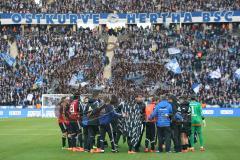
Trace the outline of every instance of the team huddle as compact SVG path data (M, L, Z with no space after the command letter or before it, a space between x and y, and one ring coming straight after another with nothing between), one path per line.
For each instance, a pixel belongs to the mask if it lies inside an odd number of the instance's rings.
M177 153L182 152L195 151L195 143L200 142L200 151L206 151L203 144L202 127L206 125L202 112L201 104L197 101L193 95L188 102L188 97L182 97L178 99L176 97L167 95L161 95L160 97L152 96L145 99L140 94L131 100L122 100L113 95L111 97L107 96L100 96L98 92L94 92L91 96L81 96L63 97L56 108L56 115L58 118L58 122L62 132L62 148L72 151L79 152L104 153L108 143L105 139L107 133L108 134L112 153L120 152L118 144L122 135L123 142L127 142L129 155L140 151L143 135L145 132L145 147L144 152L173 152ZM173 141L173 148L171 146Z

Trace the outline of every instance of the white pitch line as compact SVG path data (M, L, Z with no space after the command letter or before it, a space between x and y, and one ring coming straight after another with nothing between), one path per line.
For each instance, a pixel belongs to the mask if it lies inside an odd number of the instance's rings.
M21 131L27 130L25 131L32 130L45 130L54 131L58 131L59 130L60 132L60 129L43 129L39 128L33 129L28 129L14 128L0 128L0 130L23 130Z
M1 134L0 132L0 136L57 136L57 134Z
M216 131L240 131L240 129L209 129L207 130Z

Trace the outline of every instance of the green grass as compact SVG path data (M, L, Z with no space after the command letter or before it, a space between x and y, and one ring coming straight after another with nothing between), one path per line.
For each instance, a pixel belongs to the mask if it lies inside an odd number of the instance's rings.
M27 119L0 119L0 160L72 160L121 160L154 160L158 159L165 160L207 160L240 160L240 118L207 118L207 126L204 130L204 137L206 152L202 153L198 151L191 153L168 154L164 153L140 153L133 155L127 155L127 144L120 144L120 153L111 153L107 149L107 153L101 154L79 153L75 153L61 149L61 134L55 119L45 119L29 118Z

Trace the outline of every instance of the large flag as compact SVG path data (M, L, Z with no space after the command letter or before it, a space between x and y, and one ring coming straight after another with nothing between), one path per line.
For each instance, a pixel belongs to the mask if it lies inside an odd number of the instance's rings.
M201 85L197 83L194 83L192 86L193 91L197 94L198 92L199 94L200 87Z
M217 79L221 78L221 73L219 68L216 70L211 72L209 75L211 79Z
M13 66L16 60L14 60L16 59L12 57L7 53L0 53L0 58L1 58L6 61L6 62L9 66Z
M43 84L43 77L41 76L35 81L35 85L40 86L44 85Z
M236 53L237 49L235 48L230 48L227 50L231 53Z
M33 89L37 89L37 88L42 86L43 84L43 77L41 76L37 79L36 79L34 84L33 85Z
M238 79L240 79L240 68L236 70L234 74L234 76Z
M173 59L169 61L165 66L166 68L170 70L176 74L180 74L182 72L180 67L179 64L176 59Z
M76 74L72 75L72 76L69 83L70 86L77 86L81 85L82 82L84 82L84 75L82 71L81 71Z
M168 53L171 55L175 54L179 54L181 52L180 49L176 48L168 48Z

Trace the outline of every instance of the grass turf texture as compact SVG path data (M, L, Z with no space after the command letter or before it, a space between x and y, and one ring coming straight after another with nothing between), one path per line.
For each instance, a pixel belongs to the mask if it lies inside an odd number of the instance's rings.
M203 129L206 152L202 153L198 150L193 153L152 153L143 153L143 152L132 155L127 154L127 144L120 144L120 153L111 153L109 148L104 154L99 153L97 154L73 152L61 149L61 137L60 130L55 119L27 118L29 119L0 119L0 160L89 160L129 160L154 160L158 159L165 160L191 160L189 159L198 160L240 160L240 118L207 118L207 127ZM142 140L142 145L145 143Z

